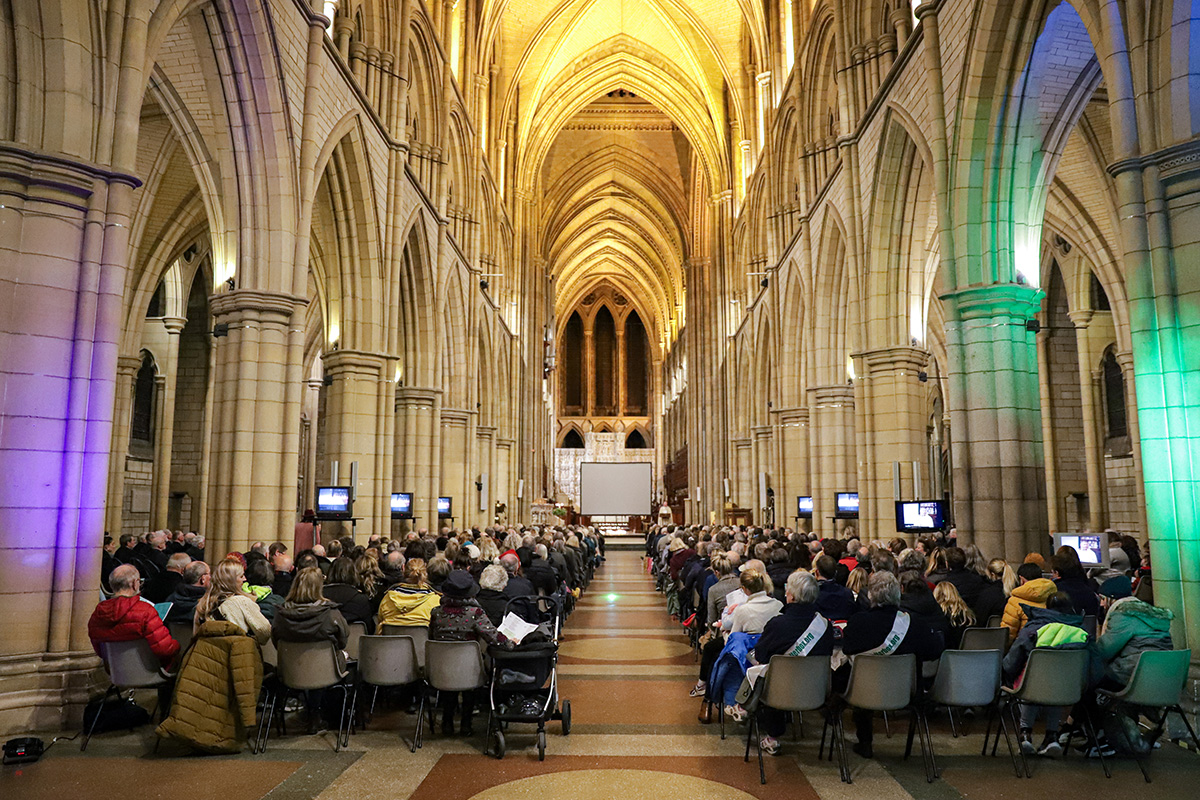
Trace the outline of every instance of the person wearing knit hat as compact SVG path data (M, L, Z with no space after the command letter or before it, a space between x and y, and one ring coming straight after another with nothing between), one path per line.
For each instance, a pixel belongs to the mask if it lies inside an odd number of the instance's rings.
M1108 579L1101 584L1098 593L1102 598L1107 598L1111 600L1117 600L1131 596L1132 592L1132 581L1128 576L1120 575Z

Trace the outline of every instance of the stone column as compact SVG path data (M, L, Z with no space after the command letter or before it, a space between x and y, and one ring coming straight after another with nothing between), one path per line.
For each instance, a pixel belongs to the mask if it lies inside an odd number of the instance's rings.
M1049 331L1041 330L1036 336L1040 407L1042 420L1042 430L1044 451L1046 455L1044 462L1048 532L1060 531L1058 476L1056 453L1056 438L1053 423L1053 402L1049 378Z
M142 362L140 356L120 356L117 360L116 396L114 406L114 420L112 429L105 525L105 530L118 539L122 529L123 519L125 462L128 450L132 399L137 374Z
M596 378L594 335L592 320L588 320L585 324L584 339L584 365L585 387L585 416L593 416L596 412Z
M470 519L471 504L474 494L474 476L471 471L473 466L466 457L469 447L469 440L471 416L469 412L455 408L441 408L439 422L443 452L451 454L449 458L441 459L438 463L440 474L437 494L451 497L455 525L460 526Z
M834 514L835 493L841 491L856 491L857 475L855 460L855 416L854 389L852 385L837 384L809 389L809 413L812 429L809 460L812 467L811 486L814 498L813 530L825 537L835 532L835 523L830 519Z
M7 622L0 643L0 730L54 729L77 724L96 662L85 627L97 600L117 370L117 355L133 190L137 179L92 165L0 144L0 264L0 439L0 617Z
M377 398L386 359L377 354L351 350L338 350L323 354L322 360L325 372L333 382L327 388L325 427L327 459L339 461L339 480L344 485L349 485L351 462L358 462L358 483L354 487L354 516L360 518L356 529L357 539L362 540L374 533L385 534L386 530L377 529L377 510L385 495L384 484L375 469L376 432L381 423L377 416Z
M302 504L305 509L315 509L315 488L317 481L319 438L320 429L319 408L319 393L323 385L323 380L319 378L306 381L306 398L303 405L310 410L305 431L306 437L305 453L306 457L303 482L301 489Z
M397 443L395 465L395 486L397 491L411 491L414 495L413 502L416 527L433 530L437 528L436 505L440 481L440 468L436 460L437 442L435 419L440 415L441 391L435 388L402 387L396 391Z
M948 398L952 423L955 521L961 544L976 542L986 556L1020 560L1028 551L1045 549L1044 480L1035 337L1026 322L1036 317L1042 291L1018 284L997 284L955 290L944 295L950 391Z
M1146 536L1148 530L1145 488L1139 425L1138 405L1136 391L1136 379L1132 356L1128 351L1117 351L1115 356L1122 370L1124 379L1127 426L1134 467L1134 477L1139 518L1142 536Z
M927 409L925 386L918 378L928 359L927 351L914 347L902 346L868 351L855 356L855 361L862 364L862 373L856 381L856 407L862 403L860 418L865 428L857 434L865 446L866 458L865 482L860 485L860 525L857 532L873 539L885 539L895 535L895 501L906 499L929 499L929 475L920 467L921 498L910 494L913 485L911 464L924 465L927 459L926 425ZM901 497L894 496L893 462L901 462Z
M1100 395L1095 384L1088 335L1088 328L1094 313L1091 309L1077 309L1068 313L1076 329L1076 341L1087 483L1089 516L1088 525L1091 531L1103 531L1105 526L1105 485L1103 455L1103 440L1099 430L1098 404Z
M180 317L163 317L162 323L168 335L164 368L159 374L156 394L159 404L155 442L155 461L153 474L151 525L158 529L168 528L168 518L174 430L175 403L178 367L178 359L180 335L187 321Z
M776 515L778 524L795 525L796 501L797 496L810 494L809 441L809 409L805 407L779 409L778 414L780 437L779 457L778 461L780 477L776 487Z
M625 327L623 323L616 329L616 344L617 378L616 395L617 417L626 415L628 365L626 360Z
M209 301L215 325L228 325L226 334L215 338L212 466L210 473L208 553L219 554L243 549L256 539L290 539L295 527L294 486L284 487L283 476L297 467L298 443L292 448L285 447L286 431L299 424L299 397L293 407L286 399L286 377L291 356L300 354L292 339L303 334L302 317L306 299L285 294L251 290L237 290L212 296Z

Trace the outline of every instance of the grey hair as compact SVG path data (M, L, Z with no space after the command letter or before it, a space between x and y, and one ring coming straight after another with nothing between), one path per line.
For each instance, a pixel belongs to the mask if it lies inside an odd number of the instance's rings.
M109 582L112 589L115 592L131 589L135 580L140 578L140 574L136 567L128 564L124 564L114 568L110 574Z
M504 590L509 580L508 574L504 567L494 564L486 567L482 572L479 579L479 584L481 589L487 589L499 592Z
M540 543L535 546L534 550L537 557L543 559L548 559L548 552L546 546Z
M818 582L810 572L803 570L796 570L787 577L785 586L787 594L793 598L794 602L808 604L815 603L818 597L819 589Z
M186 566L183 572L183 579L186 584L194 586L199 585L204 575L209 574L210 570L209 566L204 561L194 561Z
M177 552L168 557L167 564L167 569L181 571L192 561L191 557L185 553L181 552Z
M892 572L875 572L869 577L867 590L870 607L899 607L901 592L899 581Z

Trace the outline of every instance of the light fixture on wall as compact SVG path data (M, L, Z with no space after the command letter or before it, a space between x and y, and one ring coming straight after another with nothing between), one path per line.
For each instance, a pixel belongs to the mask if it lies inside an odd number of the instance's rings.
M1041 328L1039 321L1035 318L1031 318L1025 322L1025 327L1028 332L1036 334L1040 332Z
M213 325L212 336L216 338L228 337L229 327L228 323L216 323Z
M486 290L489 288L489 284L487 280L480 280L479 284L481 289L482 290Z
M229 291L233 291L236 285L235 280L232 276L225 281L225 285L226 285Z
M927 372L922 370L917 373L917 377L919 381L923 383L927 382L929 377Z
M769 279L764 277L760 282L760 287L764 288L764 289L768 287L769 283Z

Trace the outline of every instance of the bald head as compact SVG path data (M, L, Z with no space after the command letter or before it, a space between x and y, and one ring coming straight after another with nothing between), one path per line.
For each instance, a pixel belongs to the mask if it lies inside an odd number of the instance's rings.
M520 559L516 554L509 552L500 557L500 563L505 569L510 576L517 574L520 564Z
M135 566L128 564L117 566L110 574L109 583L115 595L126 596L133 596L137 594L140 588L140 574Z
M173 554L168 558L166 568L168 571L182 573L187 566L193 560L185 553L179 552Z

